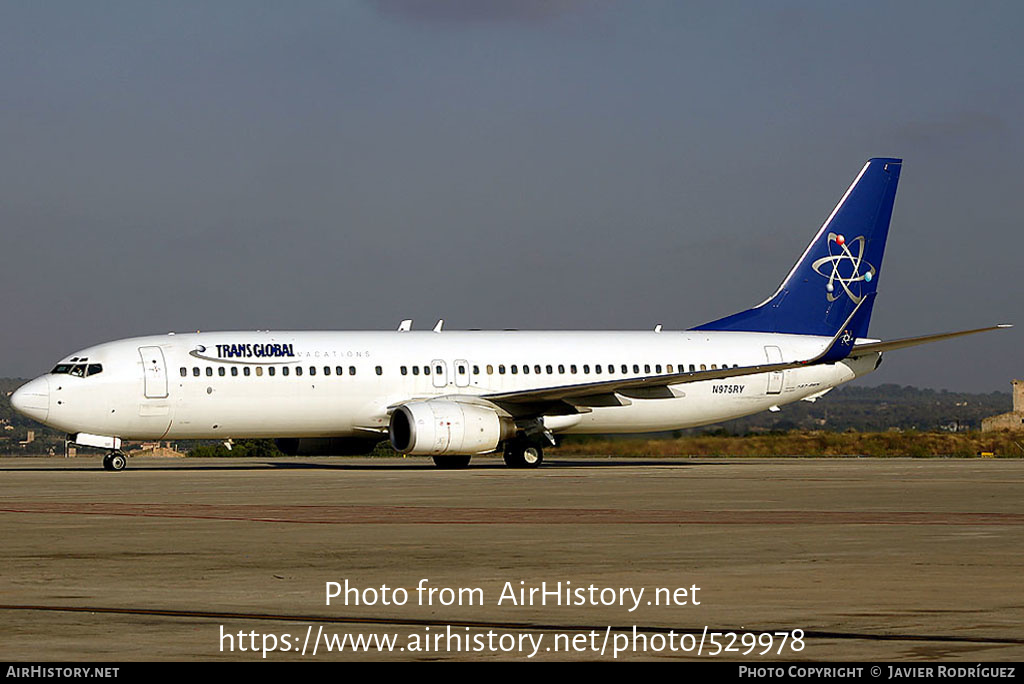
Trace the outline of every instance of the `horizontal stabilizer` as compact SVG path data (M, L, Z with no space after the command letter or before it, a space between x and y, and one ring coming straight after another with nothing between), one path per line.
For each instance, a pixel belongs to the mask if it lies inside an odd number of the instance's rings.
M1013 328L1008 324L1001 324L995 326L945 333L906 338L888 341L872 342L855 345L849 355L854 356L869 352L881 352L895 350L968 335L996 330Z

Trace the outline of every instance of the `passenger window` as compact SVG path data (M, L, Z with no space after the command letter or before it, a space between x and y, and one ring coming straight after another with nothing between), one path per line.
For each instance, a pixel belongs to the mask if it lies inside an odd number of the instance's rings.
M659 374L662 372L662 368L661 364L656 364L655 368L655 372Z
M259 377L263 375L263 369L261 366L257 366L255 370L257 376Z
M457 367L457 373L460 375L465 375L466 373L466 368L463 364L459 364L455 367ZM440 372L440 366L437 371Z
M231 375L231 376L235 377L238 376L238 367L236 366L232 366L230 371ZM283 369L284 374L287 374L287 368Z
M622 364L621 367L621 373L625 375L626 374L628 374L628 367L626 364Z
M530 367L528 364L524 364L523 367L523 373L525 374L529 374L530 372Z
M551 374L553 373L553 369L552 365L549 364L548 366L547 364L545 369L547 374Z
M193 367L192 372L193 370L193 376L198 377L200 374L200 369L197 367Z
M558 367L558 373L561 374L565 374L565 368L564 364L559 364Z
M378 366L375 367L375 371L378 376L381 376L383 373L382 367L378 365Z
M707 370L706 364L700 364L700 370L703 371Z
M218 375L223 378L226 374L226 369L222 366L218 368Z
M667 373L672 374L673 372L673 366L672 364L668 364L667 367Z
M577 374L577 367L575 364L571 364L570 367L570 373L573 374Z
M309 369L309 375L311 376L315 376L316 374L316 367L314 366L310 366Z
M487 364L486 369L488 375L492 375L494 370L492 364Z
M694 372L696 371L695 364L689 364L689 370L690 372Z
M534 371L537 375L541 373L541 367L539 364L535 364L537 365L534 365ZM550 366L549 368L549 373L550 371Z
M638 374L640 373L640 369L638 364L633 364L633 372L634 374Z
M211 367L207 367L206 366L205 371L206 376L211 377L212 377L213 373L213 368Z
M356 367L354 366L350 366L349 369L349 375L353 376L356 375Z
M474 365L473 368L473 373L474 375L478 375L480 374L480 370L478 365Z
M716 370L717 368L717 364L712 364L711 367L712 370Z
M326 377L331 375L331 370L329 366L324 366L323 369L323 373Z
M506 373L506 369L504 365L500 364L498 367L498 372L503 375Z
M420 368L417 366L413 366L412 370L413 374L418 376L420 373Z
M282 370L282 375L287 377L290 373L290 369L288 366L284 366L281 370Z
M180 369L180 373L181 377L187 377L187 368L185 367L181 367Z
M267 370L269 376L275 376L276 372L276 370L274 366L270 366Z
M400 367L400 374L404 376L408 374L408 370L406 365L405 367L404 365Z
M597 374L601 374L602 372L602 367L600 364L596 364L595 367L595 373Z
M423 369L424 375L430 375L430 367L428 366L424 366Z
M336 375L340 376L344 374L343 371L343 367L339 366L338 366L336 367L335 368L335 375Z
M514 364L512 365L511 366L511 373L513 374L517 374L518 372L517 366Z
M584 364L583 366L583 370L584 374L589 374L590 371L589 364Z
M251 375L251 370L249 366L245 366L244 368L243 366L243 375L247 377Z
M295 375L298 376L302 376L303 372L303 370L301 366L297 366L295 369Z

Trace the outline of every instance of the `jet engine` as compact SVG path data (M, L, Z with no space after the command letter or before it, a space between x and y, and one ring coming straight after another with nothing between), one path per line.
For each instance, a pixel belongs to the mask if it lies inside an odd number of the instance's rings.
M437 399L411 402L398 406L392 414L389 426L390 443L400 453L419 455L470 455L494 452L503 441L514 436L516 430L514 422L510 418L500 415L496 409L483 405Z

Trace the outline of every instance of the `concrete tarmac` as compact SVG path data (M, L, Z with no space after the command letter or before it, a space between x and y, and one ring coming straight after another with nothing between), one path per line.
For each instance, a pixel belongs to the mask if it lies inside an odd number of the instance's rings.
M556 459L535 471L508 470L495 458L480 458L466 471L436 471L427 459L133 459L124 473L104 472L98 458L0 459L0 660L260 660L267 646L266 660L627 660L631 659L838 660L1019 660L1024 658L1024 503L1024 461L983 459ZM327 589L347 584L351 590L326 603ZM353 637L379 640L353 649Z

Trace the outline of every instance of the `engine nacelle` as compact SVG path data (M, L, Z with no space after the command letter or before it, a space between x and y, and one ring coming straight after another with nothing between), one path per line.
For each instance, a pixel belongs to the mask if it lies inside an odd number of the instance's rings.
M392 414L389 426L389 435L392 447L400 453L419 455L473 455L496 451L500 443L514 435L516 429L512 420L502 416L493 408L471 404L438 399L410 402L399 406Z

